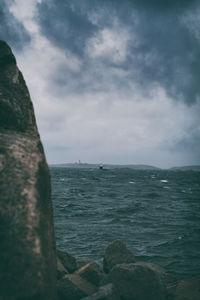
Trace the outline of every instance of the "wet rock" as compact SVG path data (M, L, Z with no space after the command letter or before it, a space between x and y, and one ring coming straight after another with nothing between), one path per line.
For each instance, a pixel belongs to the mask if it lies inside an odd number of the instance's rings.
M166 289L167 299L170 300L174 298L175 293L177 284L177 280L173 275L169 273L164 269L158 265L150 263L144 262L138 262L135 264L145 266L150 268L154 271L158 272L160 277L162 277L163 282L165 283Z
M136 264L121 264L114 266L109 275L111 279L114 286L123 300L166 300L166 292L162 277L160 277L159 273L153 270L152 268L135 263Z
M69 273L71 273L75 272L77 268L76 259L76 258L67 252L59 249L57 249L57 255L64 267Z
M95 262L91 262L93 263L89 263L78 270L75 272L84 279L93 284L96 286L98 286L101 279L102 279L103 275L102 268L101 270L101 265Z
M177 287L175 296L175 300L199 300L200 298L200 277L196 277L198 278L187 279L189 280L184 280L179 283Z
M97 292L90 296L81 299L84 300L120 300L120 298L118 294L114 288L112 284L108 284L104 286L101 286Z
M68 274L58 281L57 284L58 294L59 300L63 300L67 299L72 300L78 300L82 298L90 295L96 292L97 288L93 285L82 278L77 274Z
M129 263L134 263L135 261L135 257L133 253L128 249L124 242L116 240L108 245L105 250L104 255L103 266L104 272L108 273L116 264Z
M11 50L5 42L0 41L0 212L0 285L0 299L56 299L56 264L55 245L53 225L53 216L52 209L50 176L43 149L37 129L33 108L29 93L22 75L18 68L14 57Z
M99 284L101 286L108 285L106 284L112 283L112 280L109 274L104 273L104 275L102 279Z
M58 257L57 258L57 279L59 279L63 277L64 275L68 274L68 272L63 265Z

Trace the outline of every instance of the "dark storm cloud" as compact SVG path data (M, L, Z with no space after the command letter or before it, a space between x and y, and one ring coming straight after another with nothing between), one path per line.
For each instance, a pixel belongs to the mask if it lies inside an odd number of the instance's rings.
M44 1L38 5L38 19L40 23L42 32L53 42L58 46L64 49L68 49L74 53L79 55L85 65L90 63L84 55L85 46L89 38L103 28L111 26L116 17L121 27L129 29L130 36L136 35L138 43L134 43L134 39L129 41L129 54L126 60L113 67L124 69L130 73L129 78L120 83L124 86L130 84L132 80L136 80L141 84L143 88L149 89L151 85L157 83L164 87L168 94L175 99L182 100L189 104L195 103L199 99L200 91L200 85L198 81L200 73L200 43L194 32L182 21L185 14L198 8L197 1L188 1L184 0L176 1L148 0L106 1L77 1L52 0L50 1ZM102 65L105 65L105 70L109 65L109 61L102 60ZM79 74L80 78L79 83L84 76L86 69L84 72ZM93 82L98 79L97 73L93 78ZM96 15L96 22L91 20Z
M140 35L140 41L138 46L132 50L133 55L130 58L131 61L136 63L140 76L140 81L145 86L146 83L157 82L164 86L168 94L174 98L183 100L188 103L193 103L197 101L200 94L199 76L200 74L200 46L199 42L191 32L180 21L180 16L175 13L156 14L152 11L150 12L140 12L140 20L136 30L139 37Z
M6 41L13 49L20 50L22 49L24 45L30 41L30 38L23 25L15 19L13 15L9 12L9 7L10 1L2 0L1 0L0 7L0 39Z
M138 6L139 7L147 9L147 8L152 9L155 11L166 11L174 9L181 10L183 10L198 2L198 0L189 0L191 1L185 0L128 0L132 3Z
M71 1L64 1L45 1L38 5L39 11L39 18L41 26L42 32L53 42L58 46L62 48L66 48L77 54L81 54L84 47L85 40L93 34L96 28L92 23L88 20L86 12L78 7L75 8Z

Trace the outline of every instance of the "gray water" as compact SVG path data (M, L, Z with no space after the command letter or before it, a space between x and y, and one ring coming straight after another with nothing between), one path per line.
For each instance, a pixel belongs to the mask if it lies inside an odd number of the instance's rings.
M57 168L51 167L52 183L52 197L54 209L54 216L56 240L58 247L66 250L77 258L86 257L101 260L103 256L104 247L110 242L117 239L123 240L135 254L137 259L158 264L175 275L180 279L200 274L200 172L188 171L151 171L124 169L109 169L109 170Z

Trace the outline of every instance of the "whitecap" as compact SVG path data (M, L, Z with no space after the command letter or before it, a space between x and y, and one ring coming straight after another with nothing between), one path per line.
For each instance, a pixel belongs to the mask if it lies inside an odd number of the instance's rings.
M60 181L65 181L65 179L64 178L60 178Z
M160 182L165 183L169 182L167 181L169 180L160 180Z
M131 184L135 184L135 182L133 181L128 182Z

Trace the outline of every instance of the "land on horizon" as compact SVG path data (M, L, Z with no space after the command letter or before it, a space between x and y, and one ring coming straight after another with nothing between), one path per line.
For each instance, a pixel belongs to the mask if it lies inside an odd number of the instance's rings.
M200 165L195 165L183 166L167 168L160 168L155 166L143 164L113 164L89 163L85 163L78 161L80 162L70 163L63 163L53 164L49 164L50 167L56 167L75 168L98 168L102 165L104 169L119 168L129 168L137 170L167 170L178 171L176 170L185 171L200 171Z

